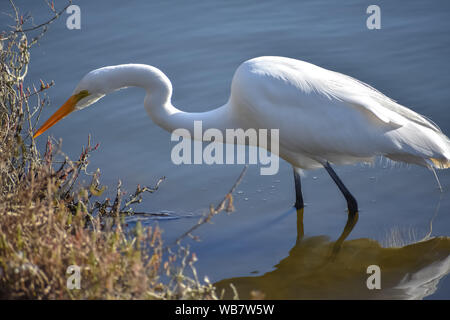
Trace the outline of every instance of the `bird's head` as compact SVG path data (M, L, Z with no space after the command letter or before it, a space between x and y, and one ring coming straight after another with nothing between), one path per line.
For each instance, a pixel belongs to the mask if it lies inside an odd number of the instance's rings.
M68 100L37 130L33 137L36 138L59 121L75 110L79 110L93 104L107 94L114 91L131 86L145 88L148 94L151 90L153 94L153 101L157 101L156 105L163 105L166 101L170 101L172 87L169 79L158 69L151 66L140 64L125 64L121 65L103 67L92 71L85 75L79 83Z
M97 69L86 74L77 86L69 98L46 122L34 133L33 138L37 137L69 114L76 110L80 110L94 103L111 91L104 86L104 82L100 81L101 75L100 69Z

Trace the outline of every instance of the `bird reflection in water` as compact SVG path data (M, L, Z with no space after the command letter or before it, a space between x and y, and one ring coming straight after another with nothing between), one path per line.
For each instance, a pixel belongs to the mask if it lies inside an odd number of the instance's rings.
M298 210L297 235L297 240L294 247L290 250L289 255L278 263L273 270L261 276L232 278L219 281L215 285L220 291L224 288L225 298L233 298L233 293L229 285L234 284L241 299L247 299L252 298L252 292L261 292L266 299L421 299L434 293L440 280L450 272L450 237L438 237L425 239L402 247L383 247L377 241L366 238L345 241L346 229L337 241L331 241L325 236L304 237L303 220L303 210ZM367 279L372 275L366 271L370 265L379 266L381 271L381 289L368 290ZM356 222L356 220L348 220L345 228L351 230Z

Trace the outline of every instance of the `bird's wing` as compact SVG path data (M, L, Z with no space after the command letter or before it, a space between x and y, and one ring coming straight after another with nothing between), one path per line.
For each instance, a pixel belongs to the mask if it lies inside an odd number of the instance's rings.
M430 120L423 116L397 103L374 88L367 84L349 76L322 68L306 62L298 60L280 57L261 57L247 61L243 66L244 73L251 74L273 79L296 87L298 91L308 95L315 93L332 100L338 100L358 109L373 116L384 123L397 127L403 126L409 121L411 121L440 133L439 127ZM270 81L261 83L267 83L265 90L270 91L272 86L276 87L275 83ZM255 83L257 79L252 77L247 77L248 81ZM284 94L286 90L280 90ZM278 92L274 90L275 96Z
M325 81L327 85L324 86L324 90L338 99L344 101L361 108L371 113L385 123L390 123L399 126L404 126L406 122L411 121L422 126L429 128L437 132L441 132L440 128L430 120L423 116L399 104L393 100L367 84L349 76L335 72L329 71L330 75Z

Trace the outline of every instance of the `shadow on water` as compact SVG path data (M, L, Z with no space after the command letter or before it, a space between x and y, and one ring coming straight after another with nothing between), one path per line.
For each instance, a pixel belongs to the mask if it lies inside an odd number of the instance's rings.
M251 292L255 290L263 293L266 299L421 299L432 294L436 291L439 281L450 272L450 237L438 237L420 241L400 247L390 248L384 247L377 241L365 238L343 241L331 241L325 236L318 236L303 238L302 212L299 212L299 217L297 241L294 247L290 250L289 255L278 263L273 271L268 272L261 276L249 277L240 277L225 279L214 284L220 290L225 289L225 298L232 298L233 294L229 284L235 285L241 299L248 299L252 297ZM367 281L372 273L367 273L367 268L372 265L380 266L381 273L381 289L368 290ZM338 253L334 254L336 246L340 248Z

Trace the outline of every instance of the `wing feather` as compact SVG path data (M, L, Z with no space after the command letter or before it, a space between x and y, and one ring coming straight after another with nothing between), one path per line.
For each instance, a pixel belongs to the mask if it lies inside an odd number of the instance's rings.
M316 92L329 99L336 99L359 109L364 112L368 112L385 124L390 124L396 127L404 126L408 120L437 132L442 133L439 127L429 119L399 104L379 91L369 85L350 76L325 69L307 62L288 58L276 57L260 57L246 61L244 68L258 74L263 74L274 78L281 79L295 86L305 93Z

